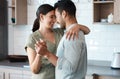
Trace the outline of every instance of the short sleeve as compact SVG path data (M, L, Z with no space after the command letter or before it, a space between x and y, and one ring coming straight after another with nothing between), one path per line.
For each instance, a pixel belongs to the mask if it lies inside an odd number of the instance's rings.
M35 43L35 40L32 35L32 33L28 38L26 43L25 46L25 51L27 47L29 47L33 49L34 51L35 49L35 45L34 47Z

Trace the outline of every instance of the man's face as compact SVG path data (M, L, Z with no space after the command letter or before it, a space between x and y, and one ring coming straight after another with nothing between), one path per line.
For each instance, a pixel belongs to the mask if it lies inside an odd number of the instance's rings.
M65 28L65 22L62 16L58 10L57 8L55 11L56 19L57 23L61 25L60 26L61 28Z

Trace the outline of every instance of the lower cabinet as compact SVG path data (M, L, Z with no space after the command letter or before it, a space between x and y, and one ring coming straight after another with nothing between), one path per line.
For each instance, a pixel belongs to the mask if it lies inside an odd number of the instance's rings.
M5 79L5 72L3 68L0 68L0 79Z
M31 75L32 77L31 72L30 70L20 69L15 69L11 68L13 69L7 68L0 68L0 79L31 79Z
M22 70L16 70L18 69L15 70L11 69L7 69L7 72L5 72L5 79L22 79Z
M24 70L23 73L23 79L31 79L32 73L32 72L28 70Z
M4 79L5 75L4 77L5 73L1 71L0 72L0 79Z

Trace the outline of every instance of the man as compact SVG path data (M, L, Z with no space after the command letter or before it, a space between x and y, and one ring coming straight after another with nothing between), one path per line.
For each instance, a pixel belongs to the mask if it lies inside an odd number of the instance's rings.
M56 75L56 79L85 79L85 77L87 69L87 50L85 40L84 34L81 30L79 33L78 39L70 40L66 39L66 35L64 32L64 35L61 40L57 49L57 56L54 55L48 51L46 47L45 42L42 41L37 43L36 46L36 51L39 51L40 56L43 56L49 60L52 64L56 66L56 70L55 71ZM76 17L75 16L76 12L76 8L73 2L69 0L60 0L62 1L58 1L55 5L55 11L57 22L58 23L61 25L61 28L65 28L66 29L65 32L69 30L70 28L75 26L77 23Z

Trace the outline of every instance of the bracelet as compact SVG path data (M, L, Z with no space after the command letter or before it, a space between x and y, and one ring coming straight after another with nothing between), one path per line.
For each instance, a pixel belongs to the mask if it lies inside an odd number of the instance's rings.
M41 55L37 53L38 54L36 55L41 57L43 55Z

